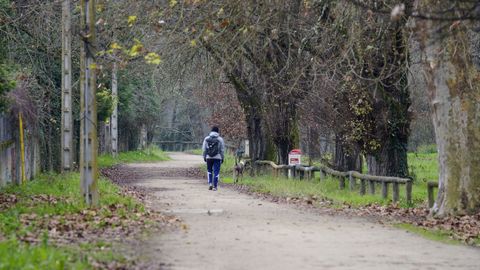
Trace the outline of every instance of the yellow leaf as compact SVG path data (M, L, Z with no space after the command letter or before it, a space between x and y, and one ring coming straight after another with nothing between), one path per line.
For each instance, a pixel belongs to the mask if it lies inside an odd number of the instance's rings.
M131 47L128 53L129 56L133 57L137 57L139 54L143 49L143 45L139 42L137 40L137 43Z
M179 1L174 0L170 0L169 6L172 8L176 6L178 2Z
M191 48L192 47L196 47L197 45L197 44L196 40L191 40L190 43Z
M104 5L102 4L97 3L96 6L97 13L99 13L103 12L104 8Z
M90 69L95 70L97 67L96 63L91 63L93 64L90 64L89 68L90 66Z
M117 43L115 42L110 45L110 49L115 50L119 50L123 48Z
M161 59L159 55L156 53L153 52L149 53L144 57L147 63L150 64L159 65L161 63Z
M128 24L130 27L133 26L133 23L134 25L137 19L137 16L131 15L133 16L129 16L128 19Z

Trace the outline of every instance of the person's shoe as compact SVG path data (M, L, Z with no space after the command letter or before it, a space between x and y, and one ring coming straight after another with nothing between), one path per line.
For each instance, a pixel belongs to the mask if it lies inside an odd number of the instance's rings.
M214 186L213 191L217 191L217 188L215 187Z
M209 186L209 190L212 190L213 188L213 186Z

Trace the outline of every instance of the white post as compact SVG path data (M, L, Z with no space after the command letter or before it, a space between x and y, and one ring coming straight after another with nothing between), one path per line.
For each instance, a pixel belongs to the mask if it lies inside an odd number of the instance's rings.
M80 149L81 153L80 162L81 183L82 192L85 197L87 205L98 205L98 194L97 177L98 173L97 162L98 148L97 125L97 121L96 100L95 96L96 92L96 81L95 70L96 66L94 57L95 27L95 0L82 0L81 5L82 39L83 43L81 47L81 78L80 82L81 96L81 116Z
M111 138L111 153L115 158L118 154L118 83L117 74L118 70L117 63L115 62L113 63L112 72L112 96L114 103L114 108L111 116L110 125L111 130L110 134Z
M62 102L61 123L62 127L61 132L62 132L61 139L61 152L62 172L67 172L72 170L73 164L73 134L72 99L72 85L71 83L72 79L71 56L71 0L63 0L62 5L62 91Z

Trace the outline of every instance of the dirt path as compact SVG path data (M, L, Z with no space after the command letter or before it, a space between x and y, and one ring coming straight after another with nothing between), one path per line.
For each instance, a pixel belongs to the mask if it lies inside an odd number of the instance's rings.
M158 201L153 204L161 211L173 213L181 218L186 225L181 230L157 236L151 239L149 255L164 263L164 269L357 269L480 269L480 250L462 246L454 246L434 242L406 232L357 218L329 216L304 211L288 206L268 202L221 187L215 192L207 190L206 180L198 180L179 177L164 177L162 172L169 168L182 168L199 166L202 162L201 157L185 154L172 154L173 161L153 164L133 164L129 165L132 170L141 171L146 176L140 185L154 189Z

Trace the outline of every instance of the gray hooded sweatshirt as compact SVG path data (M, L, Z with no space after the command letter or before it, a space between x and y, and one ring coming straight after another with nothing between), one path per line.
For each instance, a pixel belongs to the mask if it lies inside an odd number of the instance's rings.
M223 138L219 136L219 133L213 131L204 139L202 147L203 153L203 157L207 159L218 159L222 160L224 159L225 145ZM207 143L206 140L211 137L212 138L218 138L219 142L219 153L216 155L212 157L206 154L207 147Z

